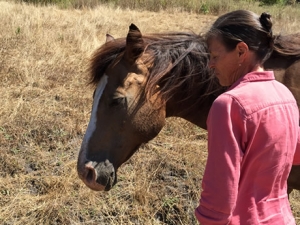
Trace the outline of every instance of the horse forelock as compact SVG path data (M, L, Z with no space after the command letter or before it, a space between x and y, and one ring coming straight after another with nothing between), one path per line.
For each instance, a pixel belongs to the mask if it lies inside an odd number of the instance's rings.
M126 43L126 39L124 38L120 38L112 41L110 41L104 44L99 48L96 50L91 59L89 71L90 71L90 81L89 83L95 86L98 84L102 77L104 75L107 68L114 63L117 63L120 58L120 57L124 52Z

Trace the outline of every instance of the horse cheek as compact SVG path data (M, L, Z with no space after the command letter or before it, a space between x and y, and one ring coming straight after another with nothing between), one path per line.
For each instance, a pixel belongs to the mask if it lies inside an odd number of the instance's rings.
M147 104L143 105L139 111L135 118L134 125L139 135L143 140L143 142L146 142L156 137L161 130L165 124L165 116L166 114L164 105L156 106L155 106L148 101Z

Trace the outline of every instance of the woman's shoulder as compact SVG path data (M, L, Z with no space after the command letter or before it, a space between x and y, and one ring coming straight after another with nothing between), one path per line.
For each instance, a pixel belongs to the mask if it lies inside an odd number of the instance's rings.
M243 83L228 91L218 97L215 102L218 107L227 104L232 106L230 107L237 107L242 108L246 115L250 115L256 112L272 107L276 107L280 105L289 104L296 104L295 98L289 90L282 84L275 80L269 80L265 81L258 81Z
M247 119L248 115L248 114L243 105L237 97L229 92L224 92L226 93L221 94L214 102L210 110L210 115L214 117L219 116L217 117L226 118L235 118L236 121L238 117L240 119L238 120L243 120Z
M226 92L217 97L215 101L214 102L212 107L221 109L224 108L232 107L233 104L236 104L241 106L240 102L239 97L237 94L232 91L227 91L229 92Z

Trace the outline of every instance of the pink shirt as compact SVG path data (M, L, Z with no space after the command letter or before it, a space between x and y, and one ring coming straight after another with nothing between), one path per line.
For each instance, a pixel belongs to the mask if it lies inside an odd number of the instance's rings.
M293 165L300 165L300 131L299 134L297 145L296 151L294 156Z
M212 105L207 121L208 131L208 159L202 183L202 190L200 204L194 213L201 225L223 225L227 224L242 225L295 225L287 195L287 180L292 164L298 137L299 112L295 99L289 90L282 84L275 81L273 71L253 72L246 75L234 83L228 91L218 97Z

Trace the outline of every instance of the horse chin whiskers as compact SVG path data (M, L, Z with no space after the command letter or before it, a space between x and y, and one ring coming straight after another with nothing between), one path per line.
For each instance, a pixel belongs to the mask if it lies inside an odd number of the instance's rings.
M107 191L109 191L117 182L117 174L115 173L111 173L108 181L107 185L106 185L104 190Z

